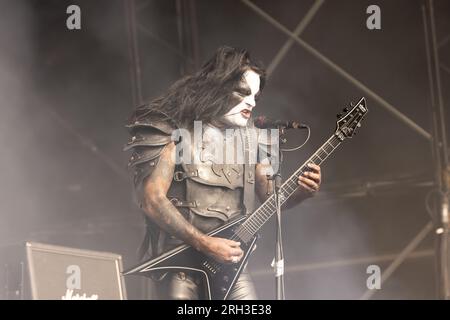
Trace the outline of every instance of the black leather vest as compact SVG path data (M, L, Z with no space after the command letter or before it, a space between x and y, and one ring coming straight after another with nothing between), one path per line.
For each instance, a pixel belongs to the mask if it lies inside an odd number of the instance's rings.
M229 142L229 135L217 134L220 130L206 124L202 128L202 132L200 141L173 138L177 136L174 132L177 128L158 118L153 118L143 121L138 121L127 126L132 136L131 141L126 145L125 150L133 149L129 165L134 171L134 181L137 199L141 206L143 202L143 185L145 178L149 176L159 161L159 156L165 146L173 140L177 141L177 154L182 148L183 157L178 161L171 186L167 194L168 199L173 203L189 222L203 232L207 233L239 215L250 213L254 210L255 202L255 167L258 149L267 150L269 143L264 139L260 139L259 131L250 124L250 127L237 129L233 132L234 145L230 149ZM146 215L147 233L140 251L151 256L156 256L183 242L159 229L157 225ZM224 161L231 150L235 155L234 161ZM217 156L218 148L223 148L222 158ZM216 139L224 139L222 144Z

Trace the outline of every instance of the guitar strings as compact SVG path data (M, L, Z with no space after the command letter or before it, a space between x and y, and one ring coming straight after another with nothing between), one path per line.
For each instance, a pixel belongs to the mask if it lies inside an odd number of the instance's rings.
M274 204L275 200L272 194L263 204L240 225L230 240L241 240L247 243L262 226L273 214L275 208ZM318 150L306 163L312 162L319 165L328 158L328 157L342 142L334 133ZM303 166L298 170L288 179L283 184L281 188L282 200L283 204L287 199L298 187L298 185L292 180L297 180L300 175L304 173L304 166ZM327 153L326 146L331 146L331 150ZM285 195L285 191L287 191L289 195L287 198ZM273 208L265 208L270 206ZM294 186L291 185L293 182Z

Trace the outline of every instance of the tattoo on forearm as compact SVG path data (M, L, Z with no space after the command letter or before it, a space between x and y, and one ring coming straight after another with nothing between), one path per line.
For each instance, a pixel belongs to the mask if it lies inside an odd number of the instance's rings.
M152 217L159 226L167 232L173 235L179 239L193 246L198 249L200 240L202 233L186 220L180 212L173 205L168 199L164 199L160 205L152 211Z
M147 212L152 219L165 231L183 241L198 249L203 235L200 231L187 221L179 211L169 200L166 196L167 191L171 184L175 168L171 155L174 150L174 145L168 145L162 154L159 162L152 175L146 185L147 194L146 203ZM155 195L158 190L159 195Z

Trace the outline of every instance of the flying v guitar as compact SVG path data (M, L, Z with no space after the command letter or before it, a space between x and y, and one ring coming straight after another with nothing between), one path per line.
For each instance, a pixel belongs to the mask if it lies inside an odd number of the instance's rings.
M237 264L222 264L187 245L182 245L126 271L123 275L143 275L147 276L154 271L188 271L197 272L203 275L205 286L205 295L207 299L226 300L232 288L238 278L250 255L255 245L258 231L275 212L275 200L273 195L251 214L236 219L209 233L210 236L215 236L239 241L244 254L243 258ZM344 109L343 113L338 115L338 119L336 123L336 130L328 140L299 168L282 184L280 192L280 201L283 203L294 193L298 186L297 181L299 176L308 170L307 164L311 162L319 165L327 159L346 138L351 138L357 129L361 126L361 122L368 111L365 98L361 98L357 104Z

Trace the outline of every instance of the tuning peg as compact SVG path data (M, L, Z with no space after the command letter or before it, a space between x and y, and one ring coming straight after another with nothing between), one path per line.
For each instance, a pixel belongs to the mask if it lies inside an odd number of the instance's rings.
M354 107L354 103L352 102L350 102L350 107Z

